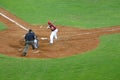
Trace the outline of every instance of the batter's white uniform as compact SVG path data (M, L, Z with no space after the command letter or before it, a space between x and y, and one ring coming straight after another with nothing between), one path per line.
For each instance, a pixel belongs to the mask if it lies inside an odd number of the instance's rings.
M51 31L50 38L50 44L53 44L54 39L57 39L57 34L58 30L52 23L48 22L48 27L46 28L50 28L52 32Z
M53 44L53 40L56 39L57 39L57 35L58 29L55 29L55 30L51 32L50 37L50 43Z

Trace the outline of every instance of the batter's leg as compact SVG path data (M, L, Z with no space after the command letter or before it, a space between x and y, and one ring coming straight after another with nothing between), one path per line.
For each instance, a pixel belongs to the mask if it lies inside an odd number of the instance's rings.
M54 32L52 32L50 36L50 44L53 44Z

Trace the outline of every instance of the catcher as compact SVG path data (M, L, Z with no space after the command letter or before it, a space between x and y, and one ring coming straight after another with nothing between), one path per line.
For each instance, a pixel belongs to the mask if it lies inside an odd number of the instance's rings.
M34 47L37 49L39 46L38 40L39 41L36 35L35 37L34 42Z

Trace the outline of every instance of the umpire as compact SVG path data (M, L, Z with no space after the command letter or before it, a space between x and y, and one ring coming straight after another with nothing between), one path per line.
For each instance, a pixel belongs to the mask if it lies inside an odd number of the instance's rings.
M25 48L24 48L22 56L26 56L28 50L31 44L33 50L34 49L35 49L34 43L35 35L35 34L30 28L27 34L26 32L25 38L24 36L25 42Z

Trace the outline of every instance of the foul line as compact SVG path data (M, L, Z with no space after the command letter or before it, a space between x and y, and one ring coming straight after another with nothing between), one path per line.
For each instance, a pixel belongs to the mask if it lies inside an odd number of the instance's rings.
M2 13L0 13L0 15L9 20L17 25L21 28L27 31L29 30L17 22L11 19L7 16ZM116 28L116 29L105 30L101 31L89 32L82 33L74 35L72 35L70 36L82 35L92 34L95 33L107 31L115 31L120 29L120 28ZM60 36L63 37L71 37L69 36ZM69 33L69 32L68 31L68 33ZM72 31L72 33L73 33L73 32ZM45 37L45 39L46 39L46 38Z
M11 19L7 16L1 13L0 14L0 15L9 20L17 25L21 28L27 31L28 31L28 29L21 25L17 22Z
M120 28L115 28L117 29L112 29L104 30L100 31L102 30L98 31L90 32L86 32L78 34L74 34L69 36L60 36L60 38L65 37L71 37L79 35L84 35L95 34L101 32L107 32L105 31L110 32L120 30ZM67 32L70 33L78 33L76 32Z

